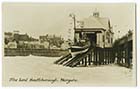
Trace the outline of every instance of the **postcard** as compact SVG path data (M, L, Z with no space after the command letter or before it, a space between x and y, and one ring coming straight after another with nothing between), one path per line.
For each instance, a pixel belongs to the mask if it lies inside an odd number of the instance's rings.
M136 7L135 3L39 3L7 2L3 2L2 5L2 31L3 35L2 37L3 43L2 74L2 85L5 86L136 86L136 46L135 41L136 26L135 19L136 18L135 11Z

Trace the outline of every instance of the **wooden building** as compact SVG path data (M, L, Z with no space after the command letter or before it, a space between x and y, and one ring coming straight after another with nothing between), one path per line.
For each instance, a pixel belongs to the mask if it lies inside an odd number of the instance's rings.
M133 51L134 53L133 48L133 32L129 30L128 33L121 38L120 38L114 42L113 49L114 47L115 53L115 57L117 61L117 65L118 64L122 66L129 67L127 68L132 68L133 62L134 60L132 59L136 57L133 57Z
M108 47L112 47L113 43L113 33L112 28L110 22L111 21L107 18L101 17L100 16L99 12L94 12L93 15L88 17L89 18L85 18L77 23L77 22L74 16L75 23L74 21L74 23L75 27L74 25L74 41L75 43L79 43L82 40L89 40L92 45L96 45L96 47L102 47L100 48Z

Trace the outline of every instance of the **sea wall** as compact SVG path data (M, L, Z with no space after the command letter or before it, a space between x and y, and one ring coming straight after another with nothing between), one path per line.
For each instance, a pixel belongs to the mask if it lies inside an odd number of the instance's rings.
M68 53L68 50L64 50L54 49L24 49L16 48L12 48L8 49L10 48L5 48L4 51L4 56L27 56L31 55L38 56L43 56L54 57L58 57L64 55Z

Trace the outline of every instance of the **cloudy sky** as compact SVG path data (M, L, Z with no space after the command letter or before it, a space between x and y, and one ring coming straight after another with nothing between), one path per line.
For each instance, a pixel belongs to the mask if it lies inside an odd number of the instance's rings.
M27 33L32 36L37 38L40 35L51 34L55 34L60 35L65 38L67 38L68 29L67 27L69 23L69 15L70 13L74 13L76 16L76 18L77 20L88 17L89 16L96 10L100 12L100 16L109 18L113 27L113 30L115 38L120 37L127 33L128 29L135 30L135 4L133 3L126 3L120 4L122 3L112 4L114 3L109 4L105 4L89 3L84 4L76 3L78 4L70 3L59 3L55 4L49 3L50 4L44 3L3 3L2 11L3 25L3 32L11 32L15 30L19 30L22 33ZM118 31L120 31L120 34L118 34Z

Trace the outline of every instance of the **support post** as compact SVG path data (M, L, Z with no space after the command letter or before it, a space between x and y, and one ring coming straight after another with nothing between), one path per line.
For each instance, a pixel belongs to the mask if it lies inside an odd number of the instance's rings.
M87 66L87 57L85 57L85 66Z
M89 54L88 57L88 65L91 65L91 56L90 58L91 54Z

